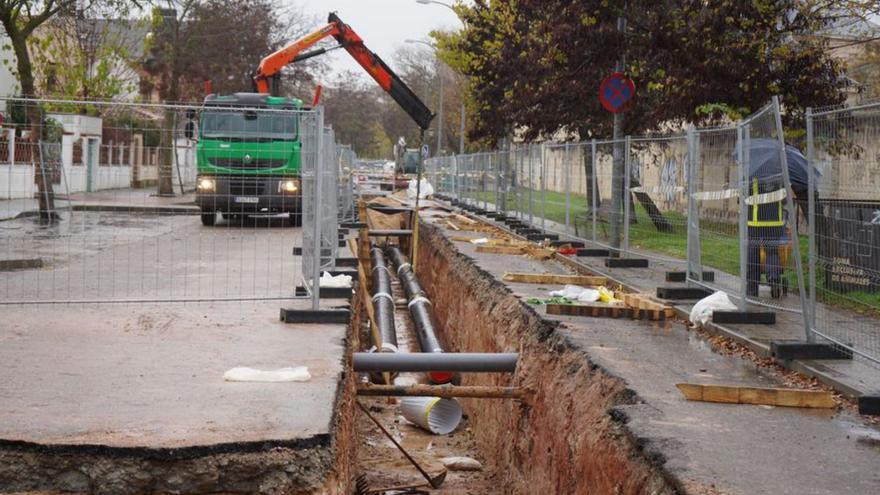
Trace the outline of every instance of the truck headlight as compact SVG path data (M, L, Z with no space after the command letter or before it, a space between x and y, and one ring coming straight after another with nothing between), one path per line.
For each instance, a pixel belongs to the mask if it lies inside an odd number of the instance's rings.
M203 192L211 192L215 191L216 183L214 179L206 178L202 178L198 180L197 190Z
M278 186L279 192L294 193L299 191L299 181L294 179L289 180L284 180L280 181Z

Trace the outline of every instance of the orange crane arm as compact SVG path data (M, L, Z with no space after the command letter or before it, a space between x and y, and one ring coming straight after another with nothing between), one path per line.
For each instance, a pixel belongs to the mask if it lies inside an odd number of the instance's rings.
M329 49L321 49L306 53L302 52L331 35L367 72L404 110L423 130L427 129L434 115L406 84L385 64L380 57L366 47L361 37L347 25L341 21L335 13L329 13L327 25L293 42L262 59L253 79L258 93L270 93L270 79L278 75L282 68L291 63L325 53Z

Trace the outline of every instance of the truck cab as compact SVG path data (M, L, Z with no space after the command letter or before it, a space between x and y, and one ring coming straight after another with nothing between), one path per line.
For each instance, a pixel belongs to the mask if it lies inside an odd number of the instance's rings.
M238 93L228 96L210 95L205 98L199 121L199 139L197 145L197 188L196 201L201 210L202 225L214 225L218 212L225 217L288 213L292 223L297 223L301 216L301 137L299 132L301 101L294 98L278 97L257 93Z

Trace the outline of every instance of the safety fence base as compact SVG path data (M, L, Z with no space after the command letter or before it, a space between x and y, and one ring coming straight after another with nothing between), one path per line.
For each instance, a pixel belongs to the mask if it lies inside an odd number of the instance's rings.
M607 249L586 248L584 249L578 249L575 256L582 257L609 257L611 252Z
M345 324L349 323L350 317L350 309L316 310L307 310L280 308L280 320L286 323L326 323Z
M715 310L712 314L712 319L713 323L724 324L757 324L772 325L776 323L776 313L769 311L721 311Z
M828 359L853 359L853 353L846 349L833 345L821 343L813 343L794 341L778 341L776 342L771 342L771 355L777 359L781 360Z
M858 409L859 414L868 415L880 416L880 391L868 394L864 394L857 399Z
M687 278L687 272L683 271L670 271L666 272L666 276L665 280L668 282L685 282ZM714 271L704 271L702 274L701 281L706 282L714 282L715 278Z
M611 268L648 268L649 264L649 260L645 258L625 258L607 257L604 261L605 266Z
M695 287L657 287L656 292L657 297L661 299L672 300L696 300L705 298L712 294L711 291L703 288Z
M572 248L584 248L584 243L580 241L576 241L561 239L563 240L553 240L550 245L555 248L565 246L569 246Z
M537 234L528 234L526 237L528 241L539 242L545 240L558 241L559 235L553 234L535 233Z

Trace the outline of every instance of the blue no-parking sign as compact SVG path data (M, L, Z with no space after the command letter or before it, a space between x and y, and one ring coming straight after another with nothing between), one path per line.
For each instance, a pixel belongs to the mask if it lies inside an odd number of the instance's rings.
M612 113L618 113L626 110L628 106L635 94L635 86L633 81L620 72L614 72L603 80L599 88L599 96L602 106L608 111Z

